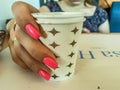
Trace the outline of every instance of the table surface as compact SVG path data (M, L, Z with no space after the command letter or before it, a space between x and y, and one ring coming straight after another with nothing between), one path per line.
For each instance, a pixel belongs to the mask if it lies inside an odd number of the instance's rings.
M32 72L25 70L24 70L17 65L13 62L8 48L7 48L1 52L0 53L0 90L120 90L120 65L120 34L82 34L80 39L81 41L77 63L76 67L76 71L74 76L72 79L65 81L58 82L54 82L46 81L41 78L37 75Z

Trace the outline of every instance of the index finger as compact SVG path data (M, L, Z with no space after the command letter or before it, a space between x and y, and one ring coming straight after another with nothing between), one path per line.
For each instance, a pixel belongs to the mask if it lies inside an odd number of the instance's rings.
M37 24L34 17L32 17L31 13L35 13L40 11L34 7L33 6L26 3L24 2L18 1L16 2L12 5L12 10L15 17L15 20L17 24L18 24L21 29L22 30L26 32L26 25L30 24L36 28L36 32L40 33L38 32L40 32L43 37L44 35L44 34L41 26Z

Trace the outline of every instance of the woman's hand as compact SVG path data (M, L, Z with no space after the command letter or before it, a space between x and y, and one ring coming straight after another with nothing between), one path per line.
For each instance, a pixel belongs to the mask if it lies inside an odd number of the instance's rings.
M53 53L46 47L42 44L38 38L41 37L41 38L45 37L45 34L41 27L42 26L38 26L34 19L31 15L32 11L36 11L38 10L34 10L34 8L25 3L21 2L16 2L18 3L13 4L13 12L15 16L15 21L17 22L12 21L8 23L10 26L8 24L9 34L10 32L9 46L11 53L12 57L14 61L15 62L22 67L26 69L29 69L36 73L37 73L44 78L44 79L49 80L51 76L50 75L51 70L49 69L56 69L58 66L57 62L55 61L55 57ZM20 10L18 7L18 5L21 8Z

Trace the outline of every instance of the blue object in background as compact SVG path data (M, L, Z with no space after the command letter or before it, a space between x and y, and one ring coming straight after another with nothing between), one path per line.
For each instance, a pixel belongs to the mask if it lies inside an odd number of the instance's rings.
M113 2L112 5L110 12L110 32L116 32L114 33L120 32L120 2Z

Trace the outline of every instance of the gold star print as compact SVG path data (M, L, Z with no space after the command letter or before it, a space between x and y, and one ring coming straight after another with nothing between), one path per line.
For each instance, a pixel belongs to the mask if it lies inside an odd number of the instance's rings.
M55 79L59 77L60 76L58 76L54 74L52 77Z
M75 40L74 40L73 41L73 42L69 44L73 46L77 43Z
M73 57L74 53L72 51L70 55L67 56Z
M66 66L69 67L70 67L74 64L72 63L70 63Z
M54 42L51 44L49 45L51 46L55 49L57 46L61 46L59 45Z
M76 26L75 29L74 29L70 32L73 32L75 35L76 33L79 29L78 30Z
M69 77L72 73L70 71L69 73L64 76L68 76Z
M55 36L57 33L61 33L54 28L50 31L49 32Z

